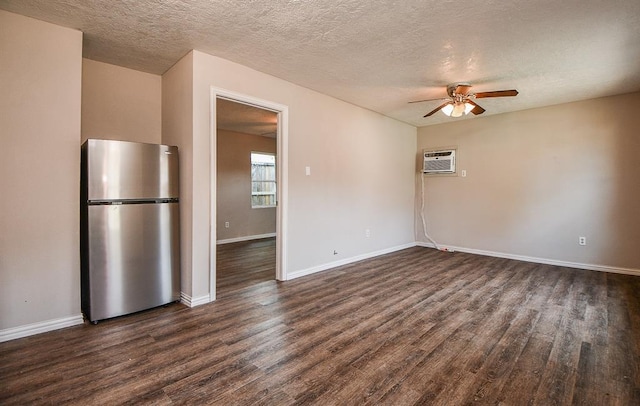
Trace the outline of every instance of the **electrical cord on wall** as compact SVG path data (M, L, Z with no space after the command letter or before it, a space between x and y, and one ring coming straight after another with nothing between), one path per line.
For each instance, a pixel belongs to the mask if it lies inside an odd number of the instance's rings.
M420 212L422 223L424 236L434 245L437 250L442 250L436 242L436 241L429 236L427 232L426 218L424 213L425 209L425 205L424 184L424 172L421 172L421 208Z

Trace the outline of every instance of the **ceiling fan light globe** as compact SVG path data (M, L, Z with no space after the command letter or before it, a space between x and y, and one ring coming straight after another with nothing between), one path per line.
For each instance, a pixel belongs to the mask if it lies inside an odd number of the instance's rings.
M454 108L453 104L448 104L441 109L441 110L445 115L450 116L451 116Z
M469 103L464 103L465 107L464 112L465 115L470 114L468 113L472 111L475 106Z
M461 117L465 111L465 104L463 103L456 103L452 110L451 117Z

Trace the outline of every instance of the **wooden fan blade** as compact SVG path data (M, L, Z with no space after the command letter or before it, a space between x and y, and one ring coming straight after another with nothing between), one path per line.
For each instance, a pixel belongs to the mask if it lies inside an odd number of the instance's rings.
M474 106L474 107L471 111L474 115L478 115L484 113L486 110L480 106L476 103L470 100L466 100L466 103L468 103Z
M455 93L458 94L467 95L472 86L468 85L461 85L463 84L456 86Z
M493 91L476 93L475 96L477 98L500 97L503 97L514 96L518 95L518 91L514 89L512 90L507 90Z
M421 100L412 101L408 102L409 104L414 103L418 103L430 101L434 101L439 100L437 101L444 100L448 100L448 98L440 97L442 98L437 98Z
M430 116L441 110L444 107L449 104L451 104L451 101L447 101L425 115L423 117L425 118Z

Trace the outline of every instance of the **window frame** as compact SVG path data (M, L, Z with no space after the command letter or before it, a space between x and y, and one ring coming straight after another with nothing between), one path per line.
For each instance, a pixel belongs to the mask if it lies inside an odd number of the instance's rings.
M274 152L250 151L250 179L251 183L250 192L250 200L251 208L254 209L273 208L277 207L277 154ZM254 159L254 155L264 155L273 157L273 163L274 173L273 180L255 180L253 175ZM254 192L254 182L269 183L273 183L273 192ZM254 205L254 196L273 196L273 200L275 203L271 205ZM271 166L270 164L265 166Z

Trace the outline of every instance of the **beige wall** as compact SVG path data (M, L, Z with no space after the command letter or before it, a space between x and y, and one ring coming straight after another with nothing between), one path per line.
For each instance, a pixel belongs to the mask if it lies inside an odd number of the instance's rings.
M2 144L2 158L0 162L0 273L0 331L25 325L53 321L63 324L80 322L79 205L82 33L0 10L0 140Z
M191 262L182 271L190 276L189 293L197 298L209 295L209 258L215 254L209 238L211 177L210 172L210 104L211 86L289 106L288 178L289 182L287 245L287 271L291 273L413 242L414 160L416 149L416 128L234 63L193 50L178 65L193 63L193 132L190 138L184 131L180 135L191 139L182 141L188 150L182 152L183 169L188 167L190 180L186 180L191 203L182 205L183 214L181 219L190 221L190 234L182 236L184 244L191 248ZM178 82L175 67L162 80ZM167 123L180 119L163 117L163 135L168 131ZM311 166L311 176L305 176L305 166ZM364 237L366 228L371 229L371 238ZM168 96L163 87L164 99Z
M416 128L361 108L222 59L194 50L194 139L203 144L194 157L194 181L202 195L200 202L204 203L208 192L208 158L210 85L289 106L288 174L289 186L287 244L287 266L290 273L357 256L414 242L413 227L413 161L416 145ZM193 210L202 214L205 226L208 221L208 208L206 204ZM305 166L311 166L311 176L305 176ZM366 228L371 229L371 238L364 237ZM202 255L205 261L208 257L206 250Z
M180 162L180 193L181 275L181 291L190 297L193 295L192 282L192 266L193 248L192 244L193 216L190 208L193 204L193 170L191 165L193 153L193 142L192 138L193 128L193 63L192 52L184 57L162 76L162 144L178 145Z
M160 143L161 137L161 76L155 75L100 62L83 59L82 84L82 142L89 138L110 139L151 143Z
M260 208L252 209L251 204L251 152L261 152L276 153L276 139L262 136L241 133L217 129L217 196L216 200L217 214L217 241L221 240L262 235L276 232L276 208ZM229 228L225 228L225 222L229 222Z
M640 92L618 96L591 100L420 128L418 132L418 149L456 145L458 149L458 171L466 169L467 177L428 177L425 183L429 233L440 244L487 251L576 263L640 270L640 205L640 138L637 133L640 126ZM418 216L416 229L419 241L424 241ZM587 237L587 246L578 246L578 236ZM418 182L416 196L419 209L420 186Z

